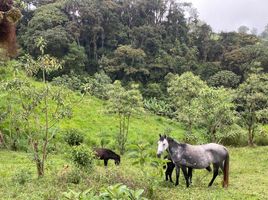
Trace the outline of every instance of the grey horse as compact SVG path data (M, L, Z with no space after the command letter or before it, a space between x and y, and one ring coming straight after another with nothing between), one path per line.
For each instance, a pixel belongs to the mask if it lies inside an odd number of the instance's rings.
M177 169L181 168L183 172L186 182L186 186L189 187L190 182L188 173L187 172L187 168L200 169L208 168L213 163L213 177L208 186L211 186L218 174L219 168L221 168L224 174L223 181L223 187L228 187L229 181L229 154L227 150L224 146L214 143L205 144L201 145L193 145L182 143L176 142L173 138L165 136L158 135L160 136L158 143L158 147L157 154L159 158L166 149L168 151L171 158Z

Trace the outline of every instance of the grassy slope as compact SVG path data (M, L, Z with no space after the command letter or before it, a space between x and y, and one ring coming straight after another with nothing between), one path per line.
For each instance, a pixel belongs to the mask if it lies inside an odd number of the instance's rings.
M86 95L81 101L81 96L80 96L74 92L70 91L70 95L71 101L75 102L72 107L73 107L73 118L64 120L60 124L60 129L65 130L71 128L75 128L81 130L85 134L89 144L99 145L100 139L101 132L110 135L107 140L110 140L110 146L114 147L115 142L113 137L118 131L119 123L118 118L114 115L108 114L105 112L105 108L106 102L93 97ZM167 129L172 131L172 135L177 137L175 138L181 138L183 134L184 130L182 129L180 124L165 118L161 117L146 112L135 116L131 118L129 134L129 142L131 143L136 141L139 142L144 138L146 140L152 142L156 141L159 133L163 133ZM0 67L0 74L2 78L9 79L13 76L14 70L11 63L10 66L3 68ZM31 83L38 87L42 86L42 83L32 80L28 78L22 72L18 75L23 79L27 79L31 81ZM4 94L0 93L0 106L6 103L4 99Z
M130 160L124 157L122 164L118 167L114 167L113 162L109 163L108 171L104 170L103 166L97 166L95 172L78 185L71 184L67 185L63 182L59 182L57 178L58 170L62 167L65 162L61 156L54 156L49 158L49 173L44 179L38 180L36 178L22 186L15 183L11 178L16 171L22 168L27 168L35 173L35 166L30 162L28 153L18 153L6 151L0 151L0 160L6 162L0 162L0 175L1 179L0 186L0 199L6 200L13 199L62 199L61 194L69 188L79 191L92 187L97 191L104 185L108 185L117 182L122 182L132 187L145 188L145 183L139 169L135 166L130 165ZM230 185L228 189L221 189L221 183L222 175L216 179L214 185L210 188L206 187L212 175L203 170L195 170L193 177L193 184L190 188L186 188L182 175L180 181L180 186L176 187L163 181L163 177L154 177L159 181L154 198L155 200L172 199L229 199L267 199L268 195L267 184L268 186L268 172L267 168L268 162L268 147L259 147L255 148L230 148L231 155L230 166Z
M75 128L81 130L84 134L88 136L89 140L93 140L93 143L98 143L99 139L99 136L103 133L110 135L109 140L114 137L110 137L116 134L119 128L118 123L119 123L118 118L114 115L109 114L105 113L105 102L95 98L86 96L79 104L76 104L73 108L73 118L69 120L66 120L61 123L61 129ZM130 123L129 138L130 138L129 142L139 142L144 139L144 140L152 142L158 140L158 134L163 132L167 129L172 130L174 135L178 138L182 136L183 130L179 124L175 122L165 118L157 116L147 113L142 113L141 115L137 115L133 116ZM114 143L114 141L111 142Z

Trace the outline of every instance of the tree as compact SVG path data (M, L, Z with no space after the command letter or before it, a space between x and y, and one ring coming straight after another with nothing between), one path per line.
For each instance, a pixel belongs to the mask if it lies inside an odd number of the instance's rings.
M250 29L248 27L244 25L240 26L238 29L238 33L247 34Z
M250 75L248 79L244 83L239 86L236 97L237 109L239 113L241 119L248 132L248 145L253 146L254 144L254 140L256 128L261 122L265 122L268 118L267 112L268 110L268 76L265 72L265 74L254 74Z
M187 72L181 75L182 76L175 75L171 78L168 84L168 92L174 104L176 111L175 110L177 119L185 124L187 131L188 134L192 135L192 130L197 121L199 117L199 112L198 107L196 104L196 99L199 98L200 92L203 89L207 87L207 85L197 76L190 72Z
M145 52L141 49L136 49L134 48L130 45L120 45L114 52L114 58L110 59L103 57L101 63L104 68L106 72L112 74L115 79L135 80L142 80L149 75L149 71L144 66L144 60L146 56Z
M250 31L251 34L257 36L258 34L258 29L255 27L253 27Z
M142 112L143 110L142 99L142 95L141 95L139 90L138 89L138 85L135 84L131 85L131 89L129 90L124 89L121 85L121 81L115 81L112 88L109 92L109 99L108 110L113 113L117 114L119 119L119 132L117 136L116 140L119 146L120 154L124 154L125 150L125 146L127 141L128 135L131 116L136 113Z
M40 49L41 54L35 61L31 56L26 56L23 65L28 75L34 75L41 71L43 84L41 85L37 85L17 77L13 80L4 83L4 87L7 92L12 93L13 97L19 99L17 116L20 116L22 126L20 127L23 131L28 136L34 156L34 160L36 164L38 177L44 176L45 172L45 164L47 157L49 144L56 134L56 130L55 128L61 119L71 116L72 112L67 100L68 93L67 93L60 88L51 87L47 80L47 74L60 68L61 66L60 62L56 59L44 53L45 43L41 37L37 42L37 45Z
M268 23L265 27L264 31L261 33L261 37L265 39L267 39L268 37Z
M234 123L235 119L235 114L234 109L235 107L233 103L233 96L230 92L223 88L217 89L206 87L201 90L200 93L199 98L195 99L196 103L199 107L200 115L200 119L199 123L206 128L208 137L211 142L219 142L223 137L218 132L222 133L227 130L229 130L229 127Z
M64 56L68 50L69 45L74 41L74 38L71 38L67 31L65 30L65 26L68 21L68 17L60 8L59 3L54 3L52 4L48 4L40 7L36 9L32 17L29 22L26 30L21 37L21 43L24 48L32 55L36 57L41 53L37 47L35 43L38 38L42 37L46 40L47 44L45 51L45 53L49 54L58 58L60 58Z
M231 71L240 76L241 76L241 82L242 82L247 78L248 74L253 72L258 68L260 67L259 58L263 55L263 51L260 45L249 45L244 47L243 47L224 54L224 58L222 61L223 68L227 70Z
M221 70L223 71L220 71L215 74L208 79L208 84L211 86L218 87L222 86L232 88L236 88L238 85L240 81L241 77L237 75L231 71L225 70Z

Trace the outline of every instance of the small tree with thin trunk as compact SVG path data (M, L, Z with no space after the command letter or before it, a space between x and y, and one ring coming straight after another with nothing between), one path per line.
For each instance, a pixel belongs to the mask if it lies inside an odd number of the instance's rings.
M45 164L48 153L48 146L53 139L56 133L56 127L61 119L72 116L71 108L67 102L68 93L60 88L51 87L46 78L47 74L60 68L61 66L60 62L56 59L48 55L44 55L45 42L41 37L37 42L37 46L40 48L41 54L36 60L29 56L25 57L23 65L28 75L34 75L38 73L42 73L42 84L33 83L18 76L13 79L13 80L5 82L3 85L6 91L13 93L14 97L18 98L17 105L19 112L17 114L21 116L22 124L23 124L20 131L28 135L30 145L34 155L34 160L36 164L38 177L44 176L45 170Z
M116 140L119 146L120 154L124 154L125 150L125 146L127 141L131 116L135 113L139 113L139 112L143 111L142 99L142 95L138 89L138 85L135 84L131 85L131 89L127 90L123 88L120 81L115 81L113 85L113 86L109 92L109 99L108 110L113 113L117 114L119 119L119 131L117 135Z
M252 74L244 83L239 86L236 97L237 109L239 113L244 126L247 128L248 134L248 146L254 146L254 140L256 128L261 122L265 122L268 118L268 75L264 73L265 74Z

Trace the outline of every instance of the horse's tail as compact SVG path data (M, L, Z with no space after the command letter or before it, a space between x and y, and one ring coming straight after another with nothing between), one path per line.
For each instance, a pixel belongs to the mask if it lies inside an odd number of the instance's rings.
M229 154L227 151L227 155L226 158L224 162L223 173L224 173L223 186L225 188L227 188L229 183Z

